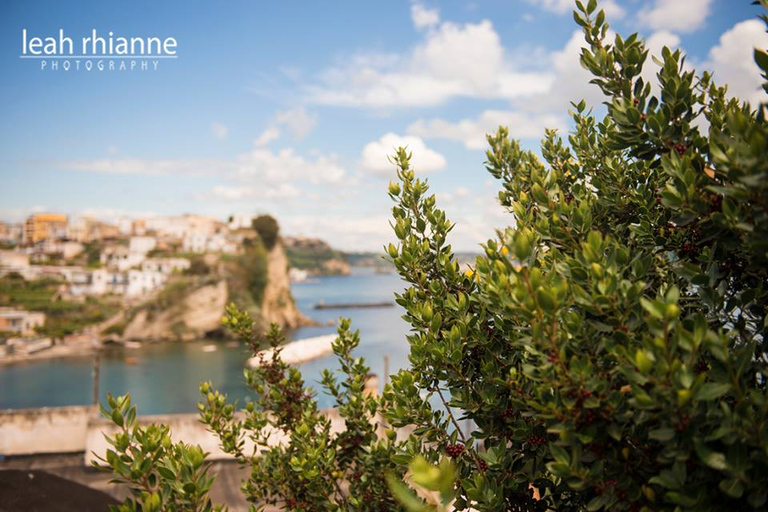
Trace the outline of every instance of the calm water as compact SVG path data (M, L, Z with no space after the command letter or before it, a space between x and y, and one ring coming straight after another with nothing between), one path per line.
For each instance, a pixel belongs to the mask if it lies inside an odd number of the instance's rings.
M207 341L181 343L158 343L135 349L115 348L102 356L100 384L102 395L130 393L141 414L196 412L199 382L210 379L218 389L241 401L249 394L243 383L243 365L248 356L244 346L230 342L218 342L216 352L204 352L203 347L213 342ZM394 292L404 287L396 274L376 274L368 269L353 269L353 275L321 277L310 282L293 285L293 294L301 311L318 322L337 320L340 316L352 318L353 327L360 330L361 342L356 354L364 357L374 373L383 376L385 355L389 355L391 372L407 365L407 326L401 318L402 310L399 306L389 308L337 310L314 310L312 306L322 301L328 303L392 301ZM92 395L92 361L89 356L46 360L0 367L0 409L88 404ZM301 368L306 381L318 389L321 369L337 367L332 355L303 364ZM290 337L296 339L336 332L336 326L298 328ZM321 407L331 406L331 400L318 392ZM126 364L127 359L135 364Z

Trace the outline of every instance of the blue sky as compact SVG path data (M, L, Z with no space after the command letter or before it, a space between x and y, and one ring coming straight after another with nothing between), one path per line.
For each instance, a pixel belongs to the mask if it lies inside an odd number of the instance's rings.
M198 213L224 218L233 213L274 213L287 234L320 236L343 249L377 249L393 238L387 225L390 205L385 186L395 173L385 158L395 144L406 142L414 152L416 168L428 176L442 206L458 225L452 242L460 249L472 249L511 220L495 203L496 185L484 169L484 133L503 123L528 147L536 148L545 126L566 129L568 101L583 98L596 105L602 100L577 62L580 43L569 0L487 0L447 2L202 2L31 1L2 3L0 13L0 219L17 220L34 211L47 210L112 219L122 216ZM744 98L760 102L760 78L750 56L754 46L768 47L768 37L750 0L603 0L612 27L623 34L639 31L656 53L664 45L683 47L692 66L714 70L716 79ZM22 28L31 36L52 36L62 29L77 42L93 30L128 37L174 37L178 42L178 59L161 61L154 72L40 70L40 61L20 59Z

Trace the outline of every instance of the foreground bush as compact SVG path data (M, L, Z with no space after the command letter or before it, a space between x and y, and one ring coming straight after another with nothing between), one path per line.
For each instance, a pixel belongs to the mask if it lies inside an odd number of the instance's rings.
M208 382L201 384L200 420L221 440L221 448L239 463L250 468L249 478L241 485L244 496L258 510L266 504L297 511L359 511L382 512L401 509L388 489L387 476L400 473L394 461L397 444L394 431L376 432L384 429L380 422L381 398L364 391L369 370L362 359L352 357L351 352L359 343L359 333L350 331L349 321L342 320L332 349L340 364L341 380L332 372L324 370L322 386L335 400L335 406L346 428L341 432L333 432L330 419L318 409L314 391L306 387L299 370L284 363L280 356L280 346L285 340L277 325L273 325L266 338L273 351L270 358L261 357L261 366L245 372L246 383L255 393L255 400L247 402L240 411ZM167 426L139 426L129 397L109 398L109 406L101 412L121 428L120 433L106 438L112 447L101 461L101 468L115 473L118 482L128 485L133 495L117 511L144 511L220 510L211 503L209 493L213 480L201 448L172 443ZM254 324L248 313L229 306L224 323L256 352L261 345L254 331Z
M199 406L202 420L221 440L223 449L251 468L249 479L242 486L247 500L281 506L289 510L321 511L330 510L386 511L399 509L388 491L385 475L395 469L393 458L395 445L393 431L379 439L377 432L380 398L365 392L365 386L370 370L361 359L352 357L351 352L359 343L359 332L350 332L348 320L342 320L332 348L341 366L342 381L327 369L323 372L322 388L335 399L335 405L346 429L340 433L331 432L331 420L320 412L312 390L306 387L299 370L284 363L280 357L280 346L285 340L274 323L266 338L273 350L271 359L261 358L260 367L245 372L247 385L257 393L255 401L247 403L242 418L235 416L235 406L228 403L225 396L211 389L210 383L201 384L203 401ZM224 323L246 342L254 346L253 322L247 313L230 306ZM246 447L246 439L254 445L249 451Z
M768 496L768 414L765 337L768 326L768 135L764 106L754 107L731 98L705 74L685 70L682 53L663 50L655 93L640 75L649 53L638 36L608 38L604 15L592 0L575 14L588 46L580 59L606 96L607 114L599 122L583 102L573 105L574 129L566 143L553 131L548 132L539 157L510 139L505 128L488 137L487 170L501 182L500 202L511 211L513 225L488 242L474 268L462 272L446 240L453 226L410 166L408 153L401 148L395 157L399 182L390 185L397 242L387 249L398 271L411 286L396 298L411 325L411 368L394 375L382 401L361 393L368 368L349 354L359 340L343 322L334 350L342 364L343 382L327 373L322 384L336 399L348 431L334 436L297 371L276 357L245 376L258 395L240 419L224 397L203 384L202 420L221 438L223 447L253 469L243 489L248 497L296 510L390 510L396 508L384 480L408 511L470 509L481 511L536 510L722 510L765 509ZM128 471L113 459L112 467L142 495L140 481L162 465L156 456ZM405 444L376 436L375 418L382 409L392 426L414 429ZM226 323L250 342L254 327L248 316L231 308ZM270 433L282 433L287 441L281 448L268 442ZM758 50L755 59L768 74L768 54ZM157 446L135 436L140 454ZM270 344L280 346L280 334L272 330ZM256 452L245 452L246 438L257 445ZM411 487L400 483L407 466ZM171 479L169 495L180 492Z
M412 368L393 377L387 416L395 426L415 425L421 435L411 437L407 453L435 461L445 453L458 464L458 505L481 510L717 510L765 507L768 490L768 414L765 341L768 304L768 138L763 105L755 108L728 97L707 75L686 71L680 51L663 50L656 95L640 75L648 52L638 36L608 40L605 18L592 1L575 14L588 44L580 59L606 96L607 115L599 122L581 101L572 113L575 128L566 143L552 130L541 144L542 160L510 139L505 128L488 138L487 169L503 186L498 198L512 212L513 224L488 243L475 268L462 273L445 239L452 226L409 165L409 155L401 149L396 157L400 182L390 185L398 246L388 247L398 271L412 285L397 298L414 330L410 336ZM469 436L460 432L465 418L475 426ZM766 69L766 54L758 53L758 62Z

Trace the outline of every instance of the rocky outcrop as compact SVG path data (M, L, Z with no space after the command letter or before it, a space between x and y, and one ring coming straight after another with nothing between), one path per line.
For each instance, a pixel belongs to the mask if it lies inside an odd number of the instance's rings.
M287 237L283 240L291 267L308 272L309 275L350 275L350 265L343 253L334 249L325 241L317 238L301 237Z
M227 304L236 299L232 298L223 270L218 270L220 278L214 282L201 286L191 287L179 297L161 307L151 300L135 309L121 336L126 340L150 341L167 340L189 340L198 339L209 334L221 332L221 320ZM288 329L312 323L299 312L292 297L288 272L288 261L283 244L278 240L271 250L267 252L267 279L260 308L252 313L260 315L262 327L274 322Z
M289 262L282 241L278 240L268 253L268 277L261 308L261 317L265 324L277 323L286 328L293 328L311 323L308 319L301 314L296 306L292 296L288 274Z
M188 293L180 303L160 312L155 312L146 308L139 309L124 331L123 338L129 340L173 340L196 339L204 336L208 333L220 329L221 318L227 303L228 295L226 281L223 280L197 288Z

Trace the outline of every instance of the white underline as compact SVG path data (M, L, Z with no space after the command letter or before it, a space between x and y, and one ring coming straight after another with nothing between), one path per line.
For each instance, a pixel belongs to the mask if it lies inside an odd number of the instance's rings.
M129 55L125 56L105 55L75 55L59 56L39 55L41 56L33 55L20 55L19 58L34 59L154 59L167 58L174 59L178 56L160 55Z

